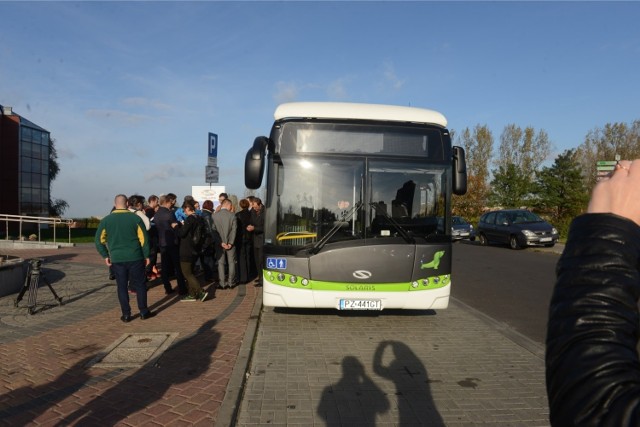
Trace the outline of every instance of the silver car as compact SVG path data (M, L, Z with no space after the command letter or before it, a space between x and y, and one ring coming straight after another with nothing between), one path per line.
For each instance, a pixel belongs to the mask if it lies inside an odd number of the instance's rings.
M486 245L492 242L508 244L513 249L517 249L532 246L543 246L550 247L554 246L559 237L558 230L535 214L525 209L512 209L510 210L501 210L485 213L480 219L477 230L478 238L481 244Z
M476 233L473 225L460 216L452 216L451 223L451 237L453 241L460 240L467 240L474 241L476 237ZM444 234L444 221L441 216L438 220L438 224L437 228L439 233Z

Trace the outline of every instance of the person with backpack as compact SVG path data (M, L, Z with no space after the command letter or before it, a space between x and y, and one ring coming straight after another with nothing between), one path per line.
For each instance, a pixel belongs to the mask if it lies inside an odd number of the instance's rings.
M212 282L218 280L217 275L214 275L214 271L217 267L217 260L222 253L222 249L220 245L221 241L213 222L213 218L212 218L214 207L213 201L209 200L204 200L203 207L201 214L200 214L205 221L208 227L208 231L211 235L211 244L205 243L200 257L200 261L204 271L206 282Z
M195 301L204 301L208 294L201 287L199 281L194 274L194 266L197 259L202 250L207 234L204 219L195 213L195 207L193 201L185 201L182 207L185 214L184 224L180 225L176 224L172 225L176 230L176 234L180 239L179 250L180 266L186 282L188 293L180 300L184 302Z
M221 241L220 246L223 250L222 254L218 260L218 272L221 289L232 288L236 283L236 268L235 242L237 230L237 220L235 215L232 211L232 202L228 198L221 201L221 207L219 211L213 214L213 221L215 228L219 234ZM229 275L225 282L225 262L228 263Z

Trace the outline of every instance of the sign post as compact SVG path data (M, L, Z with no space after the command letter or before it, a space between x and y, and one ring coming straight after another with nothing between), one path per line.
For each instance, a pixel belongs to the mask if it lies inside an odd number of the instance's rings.
M614 171L617 164L620 156L616 155L616 160L610 161L596 161L596 168L597 171L596 176L596 181L598 181L605 177L609 176Z
M218 140L218 135L213 133L209 132L208 137L208 160L207 165L205 169L205 182L210 183L218 183L219 179L219 169L217 166Z

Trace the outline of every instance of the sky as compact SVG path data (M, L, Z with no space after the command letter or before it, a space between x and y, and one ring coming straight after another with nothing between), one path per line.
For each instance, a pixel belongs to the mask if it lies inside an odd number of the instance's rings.
M55 141L61 172L52 184L52 197L70 203L64 218L102 217L110 211L115 194L177 194L180 201L196 185L204 185L209 131L218 134L219 184L240 197L245 195L243 172L245 154L257 136L269 134L277 104L293 101L335 101L391 104L435 109L443 113L454 132L487 124L497 144L506 124L546 131L553 147L552 157L581 144L589 131L614 122L630 123L640 118L640 2L364 2L224 2L220 1L176 2L10 2L0 1L0 103L50 132Z

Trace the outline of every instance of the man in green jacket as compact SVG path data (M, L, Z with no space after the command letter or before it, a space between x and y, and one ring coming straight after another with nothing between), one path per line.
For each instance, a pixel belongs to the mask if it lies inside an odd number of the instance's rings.
M131 321L131 310L129 302L128 283L136 290L137 303L141 319L147 319L156 315L147 308L147 293L145 281L145 267L149 262L149 245L148 236L145 225L140 217L127 209L127 196L120 194L115 197L114 203L115 209L107 216L102 219L98 227L95 237L95 244L98 251L105 260L106 265L111 267L116 279L118 297L122 313L121 319L124 323Z

